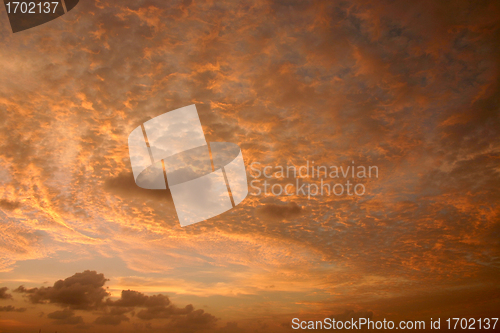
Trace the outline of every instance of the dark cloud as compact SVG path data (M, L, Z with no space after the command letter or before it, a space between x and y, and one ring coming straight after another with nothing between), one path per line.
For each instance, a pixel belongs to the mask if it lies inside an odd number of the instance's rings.
M139 199L144 198L169 202L173 203L172 197L169 189L165 190L149 190L141 188L137 186L134 180L133 174L130 172L123 172L116 176L106 179L104 186L104 189L109 192L125 198L138 200Z
M298 217L303 213L304 209L295 202L288 202L286 203L281 203L277 204L271 203L258 208L258 213L263 216L272 219L284 219Z
M134 308L111 308L104 314L96 318L94 322L95 324L100 325L111 325L116 326L120 324L124 321L130 321L129 316L128 318L125 314L134 310Z
M27 310L26 308L17 308L13 306L9 305L10 306L1 306L0 308L0 312L23 312Z
M130 321L130 316L135 316L143 321L149 321L161 319L169 319L172 327L188 327L192 331L213 327L218 318L200 309L197 310L190 304L182 308L175 306L165 294L149 295L133 290L122 290L120 299L114 300L107 298L109 294L104 287L107 280L103 274L88 270L58 281L51 287L27 288L20 286L13 291L26 294L32 304L55 304L65 308L46 315L57 324L84 326L83 318L74 312L78 310L98 315L93 323L97 325L107 325L116 326ZM5 307L6 311L25 311L12 307Z
M179 308L171 303L170 299L166 296L161 294L148 296L136 291L130 290L123 290L121 294L121 298L115 301L108 299L105 304L112 309L111 315L122 314L122 313L116 313L116 308L121 308L125 307L130 308L123 313L131 311L135 307L139 310L136 314L137 317L143 320L177 318L186 316L185 320L192 320L197 321L199 316L205 316L209 314L203 315L203 311L200 315L199 310L195 311L193 306L192 305L188 305L183 308ZM192 315L196 311L198 311L196 314Z
M53 303L63 306L67 306L71 309L78 309L87 310L96 309L102 306L104 298L110 294L103 288L106 281L104 275L96 272L87 270L81 273L78 273L64 280L59 280L51 287L44 287L27 289L23 286L18 287L15 291L26 294L31 302L35 304L40 303Z
M48 314L47 317L54 320L54 323L60 325L76 325L83 324L83 318L80 316L75 316L75 312L69 309L63 309L65 310L56 311Z
M184 315L191 317L191 315L194 311L193 305L188 305L183 308L179 308L173 305L165 306L167 305L155 305L153 306L149 306L145 309L138 312L137 317L144 320L160 319L164 319L174 317L178 317Z
M12 295L8 293L7 292L8 288L7 287L4 287L0 288L0 300L3 299L12 299Z
M1 199L0 202L0 208L2 208L11 211L20 207L20 202L12 201L4 199Z
M130 307L141 306L145 304L149 297L137 291L129 290L122 290L120 299L113 301L109 299L106 302L107 305L118 307Z
M205 312L201 309L191 311L193 310L188 310L187 316L178 316L174 317L172 326L178 328L184 332L193 332L198 330L202 330L215 327L215 325L218 319L214 316L210 314Z

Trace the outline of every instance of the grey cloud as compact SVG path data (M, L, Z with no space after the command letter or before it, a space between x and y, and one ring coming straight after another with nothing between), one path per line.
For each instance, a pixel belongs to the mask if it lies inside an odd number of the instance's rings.
M54 303L63 306L67 306L72 309L80 309L87 310L96 309L102 306L103 299L109 294L103 287L106 281L104 275L96 272L87 270L81 273L78 273L64 280L59 280L51 287L44 287L27 289L23 286L18 287L15 291L26 294L31 302L35 304L40 303Z
M4 287L0 288L0 300L3 299L12 299L12 295L8 293L7 292L8 288L7 287Z
M0 202L0 208L2 208L10 211L20 207L20 202L7 200L5 199L1 199Z
M129 316L128 318L125 314L129 312L133 311L134 308L122 308L116 307L118 308L112 308L107 312L101 316L97 317L94 323L98 325L109 325L116 326L120 324L125 321L130 321Z
M1 306L0 308L0 312L23 312L27 310L26 308L17 308L11 305L7 305L9 306Z
M104 287L107 280L103 274L88 270L58 281L51 287L27 288L21 285L13 291L25 294L32 304L42 304L49 303L59 305L65 309L49 313L47 317L54 320L55 324L74 325L83 325L83 318L75 314L76 310L99 315L93 322L97 325L106 325L117 326L124 322L130 321L129 315L135 316L141 320L148 321L163 319L170 319L172 327L189 327L193 330L212 327L217 320L214 316L201 310L197 310L190 304L182 308L178 307L171 302L168 296L161 294L149 295L133 290L123 290L119 299L115 300L108 298L109 294ZM23 311L26 309L18 309L10 306L1 311ZM7 289L2 287L4 294Z
M205 312L201 309L191 311L185 316L178 316L173 319L173 326L178 328L184 332L192 332L198 330L210 328L214 327L218 319L214 316L210 314Z
M271 203L258 208L258 213L263 216L273 219L284 219L298 217L303 213L304 209L295 202L288 202L286 203L281 203L277 204Z
M59 325L76 325L83 324L83 318L80 316L75 316L75 314L72 310L68 309L63 309L65 310L56 311L48 314L47 317L54 320L54 324L55 323Z
M145 198L165 202L170 202L173 206L173 201L169 189L165 190L150 190L144 189L136 185L132 174L129 170L128 172L123 172L114 177L110 177L106 180L104 185L104 189L110 193L117 195L124 198L131 199Z

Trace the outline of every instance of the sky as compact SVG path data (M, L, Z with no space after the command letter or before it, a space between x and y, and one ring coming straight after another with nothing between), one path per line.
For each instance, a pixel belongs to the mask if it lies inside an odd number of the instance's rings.
M196 1L90 1L82 0L73 10L51 22L13 34L5 10L0 9L0 316L0 332L228 332L290 332L292 319L321 320L326 317L407 320L456 317L475 318L497 317L500 306L500 136L499 101L500 3L496 1L365 1ZM207 142L229 142L239 145L247 170L249 196L233 209L211 219L181 228L170 192L139 188L134 182L127 143L129 133L149 119L195 103ZM302 182L321 186L321 180L344 184L348 181L363 186L364 194L307 195L296 190L285 196L264 192L264 180L277 187ZM368 177L277 176L280 167L313 165L329 167L376 166L377 173ZM263 173L266 165L273 175L267 179Z

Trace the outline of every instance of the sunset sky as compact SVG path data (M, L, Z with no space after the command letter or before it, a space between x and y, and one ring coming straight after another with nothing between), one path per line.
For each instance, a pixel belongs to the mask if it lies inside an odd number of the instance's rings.
M321 320L327 316L387 318L393 321L456 317L500 317L500 3L496 1L333 1L267 0L245 1L82 0L72 11L48 23L13 34L4 7L0 8L0 287L0 332L217 332L291 332L292 318ZM208 142L231 142L241 147L249 182L255 180L262 167L318 165L329 166L377 166L378 177L349 180L364 185L365 195L266 195L249 186L249 196L235 208L209 220L181 228L170 192L141 189L134 183L127 144L128 135L144 122L159 115L195 103ZM272 177L269 184L295 183L297 179ZM318 185L321 178L305 177L299 181Z

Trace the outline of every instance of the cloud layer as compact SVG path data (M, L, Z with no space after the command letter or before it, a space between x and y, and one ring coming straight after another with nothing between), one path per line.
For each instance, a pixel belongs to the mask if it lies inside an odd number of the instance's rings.
M499 253L500 145L499 95L500 9L497 1L312 1L123 1L82 2L62 18L21 33L12 34L6 19L0 23L0 57L0 105L0 278L12 289L24 283L22 291L32 306L45 307L51 321L84 327L88 324L133 325L148 331L147 321L167 317L177 328L215 324L214 317L225 317L227 331L248 327L276 332L296 314L325 315L346 311L372 311L375 316L431 316L429 304L440 304L440 311L455 316L489 315L498 304ZM127 135L144 121L168 111L196 103L207 141L236 142L241 148L247 166L301 166L314 162L316 166L378 166L379 177L356 180L367 188L363 196L252 195L232 211L202 223L180 228L169 191L147 191L134 186L127 149ZM93 259L95 266L113 257L109 271L124 263L120 271L75 275L50 286L40 286L70 264ZM162 291L185 300L180 303L210 306L210 315L193 308L174 307L168 298L152 297ZM14 322L1 322L3 326L27 325L26 317L39 315L31 310L13 314ZM19 267L47 260L51 264L25 275ZM297 179L271 177L269 185L294 183ZM6 290L0 289L0 301L17 302ZM300 181L320 185L320 178L308 177ZM471 301L470 307L459 307L460 296ZM264 181L247 168L250 180ZM104 289L104 274L110 279L110 290ZM89 320L90 310L103 312ZM138 294L119 293L130 288ZM121 304L143 302L134 307Z
M168 322L162 328L169 327L175 330L194 332L198 330L214 327L217 318L201 309L195 310L191 304L181 308L174 305L167 296L162 294L150 295L131 290L122 290L120 298L114 300L109 297L109 293L104 286L107 280L102 274L89 270L76 274L63 280L59 280L50 287L44 287L26 288L21 285L13 291L24 294L30 303L39 306L46 304L51 304L64 308L47 314L47 318L51 320L54 325L69 325L76 326L81 329L95 329L94 325L100 326L105 325L117 326L124 322L130 322L132 317L136 318L140 322L150 322L154 320L162 320ZM0 311L10 311L25 312L26 308L17 309L11 306L0 307ZM93 316L93 321L86 323L82 316L88 317Z

